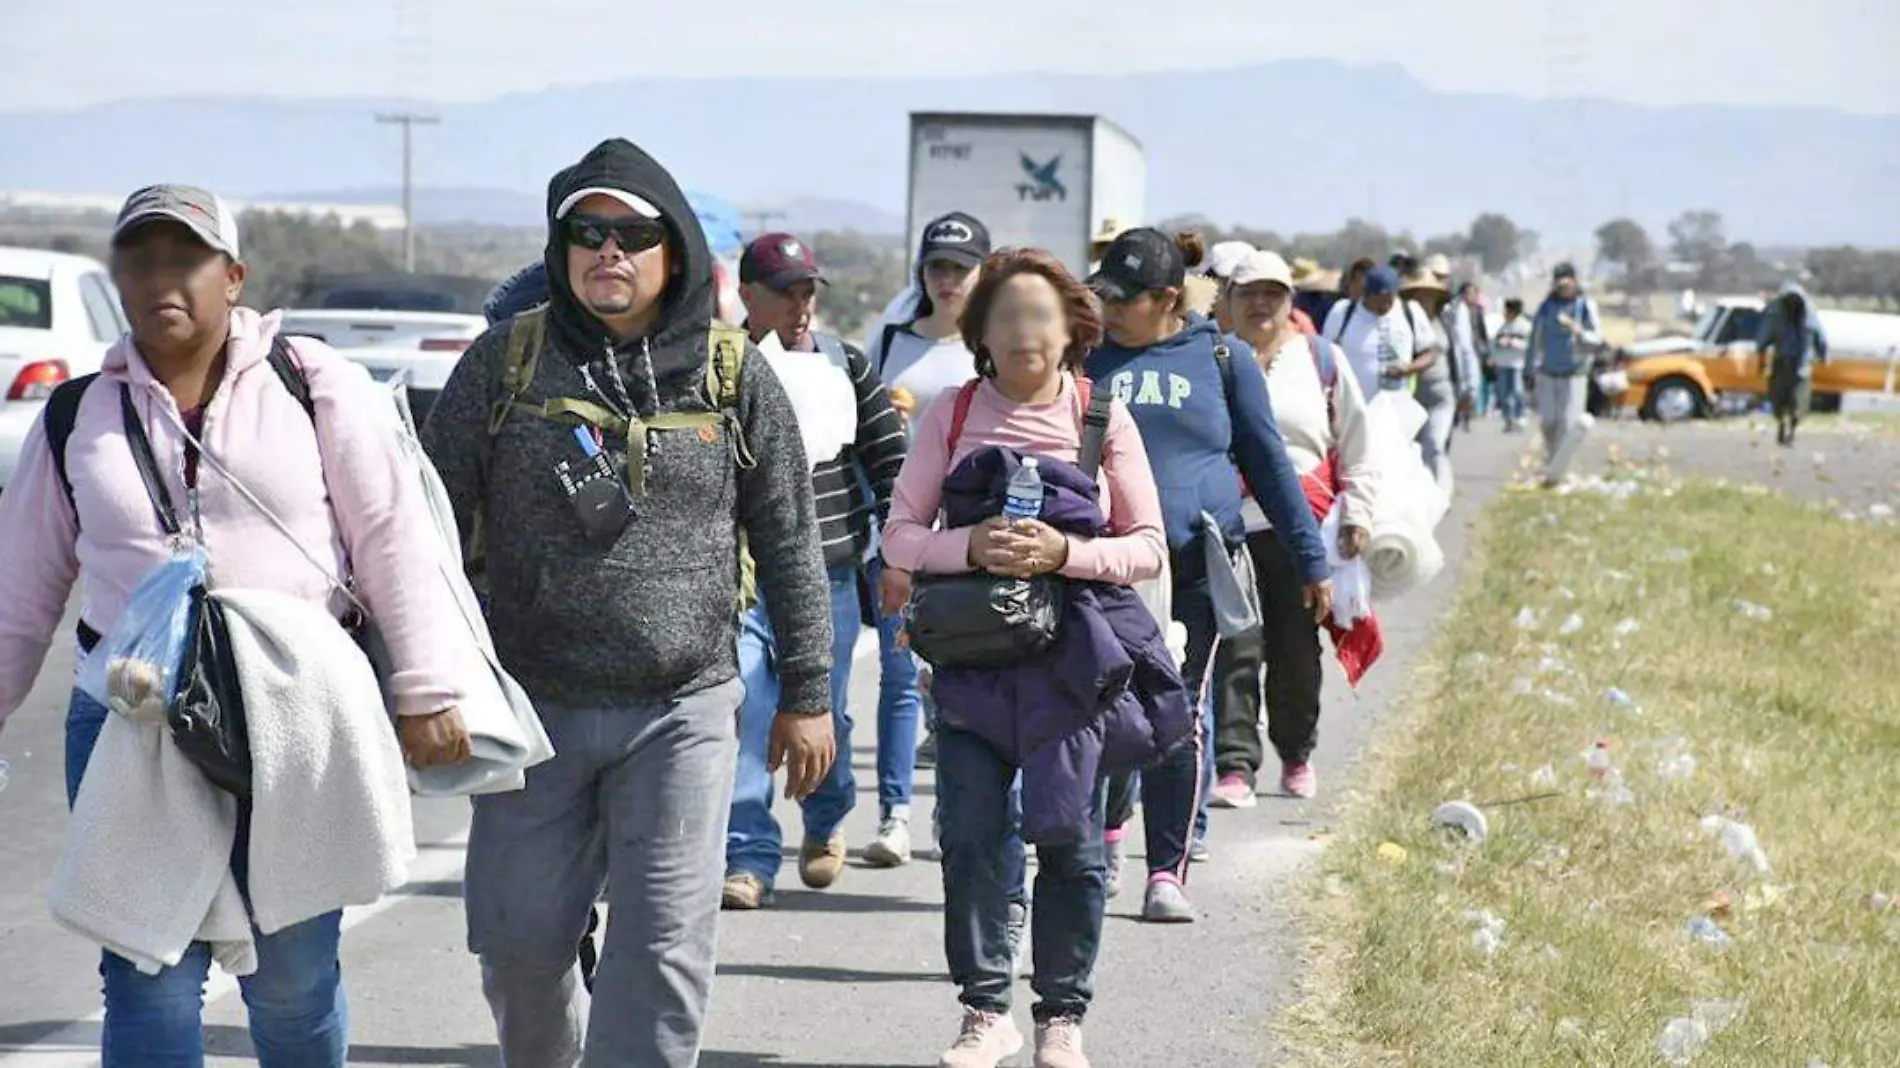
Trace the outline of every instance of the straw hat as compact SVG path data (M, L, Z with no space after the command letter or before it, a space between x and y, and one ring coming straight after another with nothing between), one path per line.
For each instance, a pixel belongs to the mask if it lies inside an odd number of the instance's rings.
M1434 273L1428 269L1421 269L1408 274L1402 278L1400 285L1400 294L1418 291L1428 291L1449 296L1449 291L1444 282Z
M1090 244L1096 247L1107 246L1123 233L1133 227L1119 216L1106 216L1102 222L1100 227Z

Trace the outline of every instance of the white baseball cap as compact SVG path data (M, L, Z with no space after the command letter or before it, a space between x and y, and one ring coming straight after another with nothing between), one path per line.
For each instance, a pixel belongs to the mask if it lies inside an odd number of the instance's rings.
M1231 278L1234 269L1247 256L1256 251L1255 247L1245 241L1231 240L1217 243L1209 251L1205 273L1221 279Z
M1277 282L1291 291L1293 287L1292 271L1286 260L1276 252L1255 249L1239 261L1229 277L1230 283L1237 287L1262 282Z
M555 216L557 220L565 218L579 203L591 196L599 195L609 197L621 203L642 217L649 219L659 219L663 213L646 199L625 190L603 187L588 187L574 192L564 199L556 209Z

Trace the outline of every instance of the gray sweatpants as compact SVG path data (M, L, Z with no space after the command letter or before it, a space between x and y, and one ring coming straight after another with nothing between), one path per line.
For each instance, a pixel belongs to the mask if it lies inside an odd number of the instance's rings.
M1546 455L1544 476L1547 481L1558 481L1564 477L1581 445L1585 433L1584 420L1588 397L1588 379L1586 375L1558 375L1538 374L1535 384L1537 409Z
M476 797L467 858L466 903L470 949L481 957L484 990L496 1019L505 1068L646 1068L689 1068L696 1063L715 970L715 936L724 870L725 837L736 757L736 720L743 689L738 680L669 701L601 709L539 708L557 756L528 772L526 790ZM590 1008L576 963L576 950L603 884L608 888L609 915Z

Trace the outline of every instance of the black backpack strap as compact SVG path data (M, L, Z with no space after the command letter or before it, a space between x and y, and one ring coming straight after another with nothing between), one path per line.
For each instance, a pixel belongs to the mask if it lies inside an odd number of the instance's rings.
M1358 302L1347 298L1347 308L1344 314L1339 328L1332 340L1336 342L1343 342L1343 337L1358 307Z
M315 418L314 403L306 376L283 334L279 334L274 338L267 357L267 362L275 374L313 422Z
M1103 454L1105 438L1109 423L1113 398L1112 391L1104 389L1092 389L1084 412L1077 466L1092 480L1096 479Z
M164 483L143 422L138 413L129 384L120 384L120 403L125 434L142 481L166 534L175 537L180 535L183 529L171 497Z
M88 387L99 377L96 372L67 381L55 388L42 413L47 441L61 486L76 519L77 515L73 489L67 465L67 447L75 427L78 411Z

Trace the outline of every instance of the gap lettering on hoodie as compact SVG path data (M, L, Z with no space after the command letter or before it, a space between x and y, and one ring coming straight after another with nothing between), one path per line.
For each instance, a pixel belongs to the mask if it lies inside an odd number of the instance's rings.
M1192 383L1187 377L1170 373L1167 377L1167 392L1163 394L1161 373L1151 370L1141 372L1140 389L1136 390L1133 372L1124 371L1113 375L1110 384L1114 397L1126 405L1153 406L1165 405L1178 411L1192 395Z

